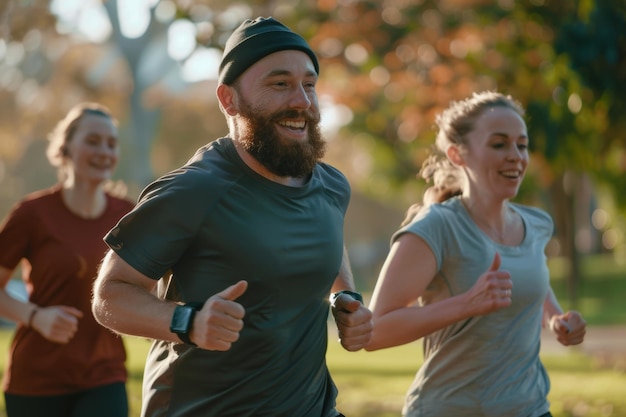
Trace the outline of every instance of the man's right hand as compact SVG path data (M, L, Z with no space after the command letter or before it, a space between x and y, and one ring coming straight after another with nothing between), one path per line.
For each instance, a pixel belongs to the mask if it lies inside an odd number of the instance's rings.
M190 335L191 340L200 348L218 351L225 351L229 350L234 342L238 340L240 332L244 324L243 319L245 315L245 310L243 306L236 301L247 289L248 285L247 281L242 280L209 298L204 304L201 310L196 313Z

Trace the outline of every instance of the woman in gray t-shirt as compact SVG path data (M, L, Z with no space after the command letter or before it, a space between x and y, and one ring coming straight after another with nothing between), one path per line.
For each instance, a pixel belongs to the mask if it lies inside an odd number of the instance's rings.
M548 325L562 345L574 345L583 342L586 323L577 311L563 313L550 286L544 251L553 231L552 219L545 211L509 202L516 196L528 164L528 136L521 106L510 97L494 92L484 92L454 103L437 118L439 129L436 144L442 155L431 157L422 167L422 176L435 182L425 195L424 204L412 208L403 227L393 235L391 250L381 272L370 307L374 314L374 332L368 351L401 345L423 338L425 359L407 394L403 415L412 417L435 416L456 416L539 417L550 416L547 396L550 386L549 379L539 357L541 325Z

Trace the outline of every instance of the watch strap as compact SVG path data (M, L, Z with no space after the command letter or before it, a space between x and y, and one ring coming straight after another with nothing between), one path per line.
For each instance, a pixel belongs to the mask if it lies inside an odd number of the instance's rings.
M349 295L360 302L362 305L363 303L363 298L361 294L361 293L353 291L347 290L340 290L342 291L338 291L331 294L329 299L330 303L333 308L335 307L335 303L337 299L340 295L345 294Z
M203 305L200 303L189 303L187 304L177 305L174 311L170 325L170 331L177 334L178 338L184 343L193 346L197 345L190 340L190 332L192 328L195 314Z
M189 332L181 333L177 332L176 334L181 341L186 344L189 345L196 347L197 345L193 342L191 340L189 336Z

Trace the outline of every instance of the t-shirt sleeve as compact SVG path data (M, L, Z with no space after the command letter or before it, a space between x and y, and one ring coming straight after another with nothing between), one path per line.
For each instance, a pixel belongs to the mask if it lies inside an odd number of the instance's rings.
M207 211L207 203L203 195L208 191L199 189L198 175L188 171L180 170L161 178L146 187L134 209L124 216L118 223L104 238L107 245L129 264L143 274L153 279L158 279L176 263L195 238Z
M548 213L541 209L533 207L527 207L528 212L530 212L531 216L529 216L531 220L530 229L536 233L540 234L541 239L547 243L552 237L554 232L554 223L552 217Z
M29 212L28 206L22 203L17 203L11 210L4 221L0 229L0 265L8 269L13 270L17 266L21 259L28 256L32 232L36 226L36 216L32 216Z
M433 204L417 213L411 222L394 233L391 240L391 243L395 242L402 234L410 233L422 238L431 249L435 257L437 265L437 270L441 269L445 242L444 239L445 238L443 217L439 205Z
M332 196L337 205L345 216L350 201L351 193L351 188L347 179L343 173L336 168L330 165L323 163L319 164L320 169L324 171L326 175L323 176L325 192Z

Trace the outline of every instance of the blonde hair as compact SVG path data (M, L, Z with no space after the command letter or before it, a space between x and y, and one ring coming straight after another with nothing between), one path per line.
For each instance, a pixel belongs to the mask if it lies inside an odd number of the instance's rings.
M435 121L438 129L434 150L422 165L419 175L432 185L425 191L422 203L412 205L408 210L402 225L409 223L420 209L434 203L440 203L464 192L465 178L461 170L448 159L446 152L451 145L462 147L467 145L467 134L474 130L476 120L485 110L496 107L502 107L509 108L523 117L525 112L520 103L509 95L505 95L492 91L474 93L471 97L458 101L454 101L442 112L437 116Z

